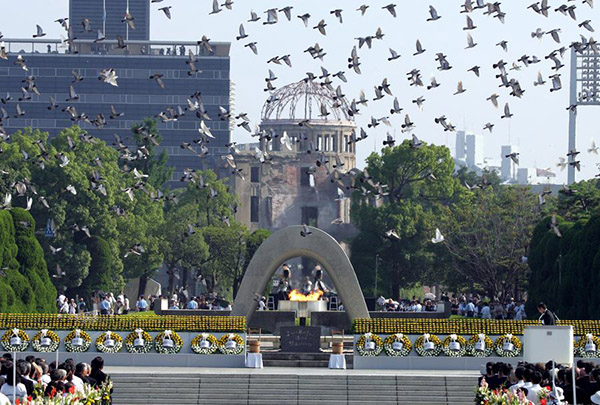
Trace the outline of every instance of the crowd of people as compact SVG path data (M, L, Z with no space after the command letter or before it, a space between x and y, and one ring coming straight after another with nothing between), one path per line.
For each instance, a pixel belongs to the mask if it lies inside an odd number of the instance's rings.
M437 312L437 302L432 299L427 299L421 300L414 297L412 299L407 299L396 301L391 298L387 299L383 296L379 296L376 302L378 311L395 312Z
M66 359L63 363L57 364L55 360L48 365L45 359L28 356L24 359L15 360L9 352L0 357L0 405L13 404L13 396L21 403L25 403L27 398L37 398L41 396L53 397L74 394L84 395L86 385L95 388L99 388L111 382L109 376L103 372L104 364L103 358L99 356L93 359L90 364L84 363L76 363L71 359Z
M442 300L451 302L451 314L456 315L475 318L506 320L504 319L517 320L522 320L527 319L525 308L525 301L520 300L515 301L512 297L502 302L496 300L492 301L485 300L478 294L473 294L469 296L462 294L458 296L453 295L450 297L442 294Z
M538 405L542 402L538 393L544 388L549 387L549 397L545 403L568 404L574 404L573 397L573 388L572 369L552 362L533 364L520 362L515 369L511 364L500 362L487 362L485 374L479 380L479 387L486 386L492 390L506 389L516 396L520 391L531 403ZM575 393L578 404L600 404L600 364L579 360L575 372L576 376Z
M231 310L232 308L230 302L216 294L193 296L186 303L184 299L178 299L177 295L173 295L169 302L169 309L209 310Z

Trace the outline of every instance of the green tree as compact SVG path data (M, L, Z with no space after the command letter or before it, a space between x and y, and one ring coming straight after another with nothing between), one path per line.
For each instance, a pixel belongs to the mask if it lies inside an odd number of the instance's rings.
M46 262L44 258L44 252L40 244L34 235L35 225L35 221L29 212L21 208L13 208L10 212L12 216L15 227L15 240L18 251L16 259L19 263L19 271L30 284L32 291L32 301L31 308L34 312L45 313L54 312L56 308L55 304L56 290L49 276Z
M454 163L447 148L442 146L426 145L415 149L408 140L393 148L384 148L381 155L375 153L368 157L366 170L359 179L366 191L355 192L352 197L352 218L361 233L352 243L352 260L360 280L368 283L362 287L370 290L372 285L375 257L379 258L381 281L380 285L388 287L387 293L398 299L401 287L431 276L433 257L427 247L429 239L433 236L439 216L443 214L445 206L458 199L463 191L457 179L453 177ZM393 235L387 236L389 231L394 231Z
M146 153L145 159L137 159L127 163L132 169L135 168L148 176L147 183L158 189L162 189L167 181L169 181L173 172L173 167L167 165L168 159L168 154L164 149L157 155L156 148L162 141L162 136L158 130L156 120L152 118L145 118L142 122L133 126L131 130L137 149L142 153Z
M528 267L525 258L528 253L528 246L535 225L539 217L537 205L537 197L526 188L515 186L500 186L495 188L491 186L481 190L476 190L449 210L444 224L445 244L451 256L450 270L461 276L468 285L476 288L480 286L491 299L502 299L521 295L526 284Z

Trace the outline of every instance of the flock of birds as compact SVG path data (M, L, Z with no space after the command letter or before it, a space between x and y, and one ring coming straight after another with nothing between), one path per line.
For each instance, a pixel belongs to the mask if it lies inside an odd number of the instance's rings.
M167 107L155 116L163 122L176 121L188 113L194 114L199 121L198 138L181 144L181 148L202 157L209 153L208 144L214 138L208 123L213 119L233 122L265 143L278 141L286 150L292 150L295 142L308 141L310 146L306 152L318 156L307 174L312 177L318 170L326 170L331 181L338 184L338 199L344 199L348 190L356 190L380 198L388 194L386 185L374 182L366 170L359 175L354 170L346 170L339 155L330 166L329 158L309 138L292 140L287 133L279 134L267 129L253 128L248 113L235 113L220 105L218 117L211 117L203 102L201 91L196 91L189 97L185 106ZM371 117L366 129L358 127L349 142L354 144L368 138L368 130L383 125L392 126L390 117L396 115L402 118L401 132L409 134L411 147L419 148L424 145L414 132L416 124L404 110L387 77L373 86L374 96L370 97L363 91L352 99L342 88L348 81L349 74L360 75L363 55L386 35L380 27L371 35L358 37L345 63L348 69L334 72L323 66L318 73L308 72L302 81L326 87L334 94L332 105L319 105L319 117L325 119L340 109L352 117L360 114L369 104L392 98L389 116ZM556 49L541 57L525 54L513 62L500 59L491 66L500 89L505 89L509 98L521 99L527 90L512 73L547 61L553 73L546 80L540 71L533 85L538 87L550 82L550 92L560 91L562 87L561 73L565 54L572 48L579 52L600 53L595 38L580 35L580 40L564 45L561 41L561 28L546 31L538 27L530 37L541 39L548 35L556 44ZM244 47L258 56L259 44L251 39L245 25L252 24L267 26L294 19L294 14L304 26L327 36L332 30L332 22L325 17L314 21L311 13L294 13L294 5L266 10L262 16L251 10L249 19L240 24L236 41L244 41ZM465 0L457 11L465 15L466 50L479 46L475 39L478 14L504 22L507 16L499 2ZM102 129L107 123L104 113L98 113L93 119L73 104L79 100L78 87L84 79L74 70L65 101L49 97L48 110L60 109L75 123L86 122ZM14 102L14 116L6 111L13 98L9 93L0 99L0 138L7 142L11 136L1 127L10 117L26 117L25 103L42 94L33 75L22 79L21 94ZM557 7L551 7L548 0L532 2L526 9L546 17L553 11L570 17L586 35L595 31L590 20L577 21L577 1L569 0ZM94 32L94 23L86 18L79 22L60 17L55 22L64 28L67 36L64 42L72 53L78 53L77 35L82 32ZM433 76L426 85L421 70L414 68L405 74L409 85L424 92L411 102L422 110L428 92L434 93L442 84ZM115 135L114 145L125 162L146 159L149 153L143 146L135 149L127 145L119 135ZM41 143L37 157L21 151L24 160L32 160L43 169L49 159L56 159L62 168L70 164L68 155L48 156ZM235 141L227 145L230 152L221 158L233 175L244 179L244 172L236 165L236 156L239 152ZM31 209L35 187L27 178L12 185L17 196L26 196L26 208ZM347 12L360 13L361 17L380 7L364 4L353 10L328 10L336 24L343 24ZM502 111L498 118L507 120L514 116L508 100L500 101L501 95L493 92L486 100ZM146 174L124 167L135 179L135 185L120 190L133 200L135 190L145 191ZM181 182L194 182L198 187L210 189L211 199L218 194L195 170L187 169L181 178ZM268 93L268 104L277 102L277 74L269 68L264 91ZM26 58L21 53L13 57L0 43L0 59L11 61L26 73L30 71ZM98 80L110 86L118 86L118 72L110 67L99 71ZM439 51L433 56L440 75L452 69L451 57ZM569 164L580 171L579 151L571 150L557 165L563 170ZM302 51L314 60L325 61L326 51L318 42ZM107 195L100 172L96 168L89 180L91 190ZM232 10L235 2L213 0L209 16ZM185 63L190 77L202 72L197 68L198 58L190 49ZM293 66L291 53L267 59L267 65ZM444 114L434 119L444 132L453 132L457 129ZM268 150L256 148L254 154L257 161L267 165L273 158ZM149 143L159 144L147 127L141 126L134 130ZM444 17L433 6L429 6L426 23L434 24ZM392 3L379 8L391 18L397 18L401 7ZM424 58L428 51L420 40L416 38L413 58ZM149 193L154 201L177 199L173 194L166 196L158 189ZM197 43L200 48L210 53L213 49L209 37L203 36ZM135 30L135 17L127 10L121 22ZM157 72L148 77L161 88L165 88L162 72ZM144 254L144 248L139 244L134 244L124 256ZM403 56L390 47L387 62L393 63ZM465 73L480 77L484 68L475 64ZM83 132L79 135L81 142L92 143L99 141L93 136ZM462 80L456 84L455 96L460 96L468 91ZM168 5L158 8L167 19L171 19L173 6ZM117 34L115 47L122 49L127 48L127 40ZM7 193L0 208L11 208L13 193ZM111 105L109 119L115 120L125 116ZM389 132L382 145L393 147L397 141ZM38 24L33 39L46 36L44 29ZM437 229L432 243L442 243L445 237ZM108 40L101 30L96 30L96 43ZM495 45L502 51L508 52L508 41L501 41ZM519 165L519 152L505 156ZM300 120L298 125L310 129L311 119ZM587 152L598 155L598 147L593 143ZM488 121L483 128L491 133L495 124ZM76 229L91 235L88 227L75 225ZM63 192L76 194L77 190L71 184ZM195 231L191 224L183 237L190 237ZM39 194L36 198L48 209L48 202ZM302 236L311 235L309 227L303 225ZM582 0L583 4L593 9L593 0ZM393 229L386 234L391 238L399 237ZM102 168L102 162L98 157L92 164ZM121 208L115 207L116 215L126 214ZM69 138L69 147L75 150L75 143ZM223 216L222 222L229 225L229 218ZM434 173L427 173L425 177L435 179ZM544 194L540 194L540 204L545 203ZM52 248L55 255L61 248ZM572 110L578 108L573 105L566 108ZM151 0L153 4L164 0Z

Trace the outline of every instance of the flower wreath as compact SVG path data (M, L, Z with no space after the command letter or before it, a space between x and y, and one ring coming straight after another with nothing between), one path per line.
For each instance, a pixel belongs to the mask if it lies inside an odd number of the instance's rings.
M125 342L126 348L128 352L137 354L142 353L147 353L151 352L153 340L150 334L141 329L137 329L132 332L126 337Z
M487 357L491 356L494 350L494 344L491 338L485 334L481 333L482 334L475 334L471 337L467 343L467 352L470 356L477 357Z
M383 347L386 354L391 357L404 357L411 353L412 345L410 341L404 334L399 333L392 335L388 336L384 341Z
M416 351L419 356L429 357L433 357L441 355L442 349L442 343L440 339L435 335L426 333L418 338L415 342L414 346ZM429 345L426 349L425 344L433 344L433 346Z
M66 350L69 352L73 352L78 353L86 352L89 348L91 344L91 339L90 335L86 332L79 329L75 329L67 334L64 340Z
M580 338L577 342L575 346L575 354L580 357L585 358L600 358L600 339L592 334L586 334Z
M195 353L204 355L209 354L213 354L218 350L219 346L219 342L215 336L211 334L206 333L202 333L192 339L191 344L191 348Z
M360 356L375 357L381 353L383 349L383 342L381 338L377 335L369 332L364 334L360 337L356 343L356 348Z
M516 357L520 355L522 350L522 345L519 339L511 334L507 334L497 338L494 345L497 355L501 357Z
M449 357L462 357L466 355L467 351L467 342L465 338L461 336L455 334L451 334L445 338L442 344L442 349L445 355Z
M99 352L106 353L115 353L119 352L122 348L123 344L123 338L118 334L114 332L108 331L98 336L96 340L96 347Z
M170 330L166 330L157 335L154 340L154 344L156 352L163 354L174 354L178 353L181 349L183 345L183 341L179 334L174 331Z
M23 352L28 348L29 344L29 337L26 332L17 328L6 331L1 339L2 345L5 351L10 352Z
M33 336L32 343L33 348L37 352L55 352L58 348L60 343L60 339L58 335L54 332L47 329L43 329Z
M242 354L245 348L245 344L243 338L239 334L233 333L225 334L219 339L218 345L219 349L223 354L230 355L237 355Z

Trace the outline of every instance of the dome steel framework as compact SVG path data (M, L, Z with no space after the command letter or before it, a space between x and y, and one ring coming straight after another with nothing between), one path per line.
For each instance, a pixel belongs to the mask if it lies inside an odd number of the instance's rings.
M348 103L345 97L338 98L335 91L328 86L308 80L304 80L283 87L273 92L263 107L262 112L262 120L309 120L313 121L317 120L328 121L353 121L353 118L348 114L349 108ZM321 115L321 106L324 105L330 114L327 118Z

